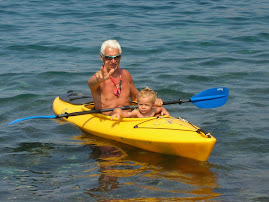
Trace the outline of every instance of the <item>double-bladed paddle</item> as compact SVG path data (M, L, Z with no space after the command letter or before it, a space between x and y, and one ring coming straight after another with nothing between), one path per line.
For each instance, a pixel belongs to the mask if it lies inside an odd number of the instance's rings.
M180 104L184 103L191 102L196 106L200 108L214 108L222 106L225 104L228 98L229 93L229 89L225 87L220 87L218 88L213 88L205 90L195 95L188 100L184 101L180 99L173 101L163 102L163 105L176 104ZM40 116L35 116L18 119L8 124L9 125L25 120L30 119L44 118L48 119L67 118L71 116L86 115L86 114L99 113L105 112L112 111L117 108L110 108L106 109L94 110L69 113L67 113L58 115ZM123 110L138 108L137 107L139 106L135 105L133 106L128 106L118 107Z

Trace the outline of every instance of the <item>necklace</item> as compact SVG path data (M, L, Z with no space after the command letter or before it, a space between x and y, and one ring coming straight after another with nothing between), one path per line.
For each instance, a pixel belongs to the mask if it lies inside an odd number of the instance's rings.
M113 77L111 75L110 78L112 82L113 82L116 87L117 88L113 90L114 96L115 94L118 98L119 97L121 92L121 89L122 85L121 87L122 82L121 73L119 77L120 77L120 83L118 84L117 85Z

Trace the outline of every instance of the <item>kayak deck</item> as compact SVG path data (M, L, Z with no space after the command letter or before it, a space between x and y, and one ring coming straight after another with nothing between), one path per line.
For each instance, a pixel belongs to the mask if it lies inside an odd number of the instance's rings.
M183 119L169 116L142 118L123 118L119 120L111 120L110 116L94 113L96 114L91 114L69 117L64 119L73 124L74 124L85 131L97 136L113 140L150 151L164 154L181 156L202 161L207 161L215 144L216 140L212 135L204 133L199 127L195 126ZM57 97L53 103L53 110L57 115L67 113L83 111L91 111L86 105L72 104L64 101ZM90 105L92 109L94 105Z

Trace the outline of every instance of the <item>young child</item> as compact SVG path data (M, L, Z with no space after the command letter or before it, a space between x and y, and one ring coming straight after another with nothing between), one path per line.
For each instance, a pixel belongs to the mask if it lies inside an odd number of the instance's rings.
M146 87L146 88L140 91L137 96L138 108L138 110L134 110L130 112L128 111L124 111L119 108L116 108L113 112L111 118L112 121L115 117L117 117L118 121L120 117L125 118L138 118L149 117L153 117L160 114L161 115L169 115L168 111L163 107L155 107L154 104L157 98L156 93L152 90L150 88Z

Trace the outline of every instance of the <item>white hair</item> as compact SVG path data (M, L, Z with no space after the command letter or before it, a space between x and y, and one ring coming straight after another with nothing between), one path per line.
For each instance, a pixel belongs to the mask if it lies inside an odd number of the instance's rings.
M115 49L118 49L119 50L119 54L122 54L122 50L120 45L118 41L116 40L106 40L108 41L104 41L101 46L101 50L100 48L101 53L105 55L105 49L108 47Z

